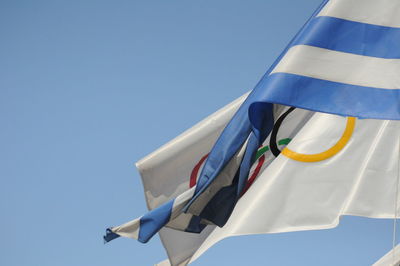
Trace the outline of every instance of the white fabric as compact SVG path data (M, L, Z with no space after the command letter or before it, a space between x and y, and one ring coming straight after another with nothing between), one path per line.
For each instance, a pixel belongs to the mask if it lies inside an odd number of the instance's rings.
M138 239L139 234L140 222L140 218L136 218L138 219L133 220L119 226L116 226L111 229L112 231L113 232L118 234L121 236L129 238Z
M329 16L343 19L365 23L391 27L400 27L400 4L398 0L330 0L317 16Z
M354 85L381 88L386 89L400 89L400 59L386 59L353 54L304 45L298 45L291 48L272 72L271 74L280 72L300 75L315 78Z
M198 250L201 245L210 234L214 230L215 226L208 226L199 234L189 233L175 230L168 228L163 228L159 233L162 242L167 252L170 263L175 266L180 266L187 265L191 259L193 254Z
M240 200L227 224L222 228L216 228L196 252L191 261L195 259L216 242L228 236L251 234L272 233L333 228L338 224L341 215L353 215L377 218L394 218L394 200L396 179L399 171L399 146L400 122L396 121L366 120L357 120L355 132L346 147L337 155L324 161L309 163L295 161L281 155L271 163L267 170L261 174L250 189ZM346 118L317 112L296 136L289 145L292 150L303 153L312 153L320 151L335 143L342 134Z

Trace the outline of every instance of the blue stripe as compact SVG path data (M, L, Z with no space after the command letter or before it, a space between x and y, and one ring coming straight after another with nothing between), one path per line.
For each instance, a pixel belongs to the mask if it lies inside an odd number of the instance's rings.
M258 102L266 104L273 103L289 105L314 111L350 116L355 116L361 118L368 118L390 120L400 120L400 89L383 89L359 86L335 82L286 73L274 73L267 78L262 80L260 87L262 92L259 96ZM252 105L250 109L250 120L256 119L259 115ZM257 106L257 102L253 105Z
M310 21L301 35L296 38L293 45L298 45L300 44L314 46L333 50L361 55L385 58L400 58L400 51L399 47L400 41L400 28L396 28L362 23L331 17L316 17Z
M173 199L154 209L149 212L145 215L140 218L140 224L139 235L138 240L143 243L148 242L150 238L156 234L159 230L169 222L172 211L173 204L175 199Z

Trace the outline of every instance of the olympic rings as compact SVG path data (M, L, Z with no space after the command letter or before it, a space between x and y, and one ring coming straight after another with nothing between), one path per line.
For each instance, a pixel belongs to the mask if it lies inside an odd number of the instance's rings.
M254 181L257 175L258 175L265 160L264 153L269 150L276 158L281 153L291 159L302 162L318 162L332 157L341 151L347 144L353 134L356 121L356 117L347 117L346 127L340 139L330 148L322 152L314 154L302 154L291 150L287 147L282 150L282 152L278 149L278 145L287 145L291 139L283 139L276 143L276 139L279 128L284 120L295 108L291 107L278 118L271 133L269 146L260 147L256 154L255 161L259 160L255 170L248 180L243 193L249 188ZM189 186L192 187L196 185L198 175L200 168L209 155L207 154L201 158L192 171L190 178Z

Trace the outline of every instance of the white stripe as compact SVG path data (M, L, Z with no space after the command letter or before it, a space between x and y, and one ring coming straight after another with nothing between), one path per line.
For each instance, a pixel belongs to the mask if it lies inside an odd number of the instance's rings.
M136 219L128 222L122 225L111 228L112 232L116 233L122 236L130 238L138 239L140 228L140 221L141 217ZM195 191L195 186L180 195L174 200L169 221L176 219L181 214L181 210L192 197ZM187 223L184 218L174 223L169 222L168 226L173 228L182 230L186 229ZM186 215L182 214L184 216Z
M192 188L186 191L180 195L175 199L173 204L171 217L170 220L171 220L179 214L178 211L180 211L192 197L193 196L195 191L195 187L192 187Z
M326 80L354 85L390 89L396 89L400 88L400 59L385 59L358 55L303 45L299 45L291 48L280 62L271 73L281 72L299 75Z
M195 191L196 186L191 188L177 197L174 201L170 218L170 220L165 226L173 229L180 230L184 231L188 226L193 216L193 215L185 213L182 212L182 208L187 204L192 197Z
M329 16L359 22L383 26L396 27L400 27L400 0L330 0L317 16Z
M122 225L111 228L111 231L118 234L118 235L129 238L138 239L140 226L140 218L137 218L137 219L130 221Z

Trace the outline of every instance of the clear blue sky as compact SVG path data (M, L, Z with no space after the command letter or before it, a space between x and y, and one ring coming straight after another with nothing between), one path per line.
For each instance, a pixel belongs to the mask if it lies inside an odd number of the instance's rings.
M206 116L251 89L284 47L322 0L240 0L156 1L51 0L47 1L0 0L0 202L1 218L0 265L15 266L31 265L46 266L89 266L149 265L167 257L157 236L146 245L129 239L118 239L104 246L102 239L105 229L142 215L146 210L140 179L134 163ZM331 230L229 238L216 245L192 265L370 265L391 248L392 234L392 221L350 217L345 217L338 228Z

